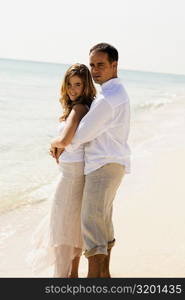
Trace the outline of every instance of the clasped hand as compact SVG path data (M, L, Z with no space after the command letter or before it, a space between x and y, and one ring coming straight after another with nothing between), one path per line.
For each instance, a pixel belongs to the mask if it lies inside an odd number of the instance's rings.
M59 158L62 153L64 150L65 149L53 147L51 146L49 150L49 154L54 158L55 158L55 159L58 165L59 161Z

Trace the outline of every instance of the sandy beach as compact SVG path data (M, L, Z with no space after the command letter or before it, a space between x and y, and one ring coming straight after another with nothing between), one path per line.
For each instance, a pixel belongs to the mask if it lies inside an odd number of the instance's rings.
M112 252L111 268L113 277L185 277L185 220L184 216L185 206L185 189L183 173L185 166L185 148L180 149L151 153L138 159L132 158L132 173L124 178L116 197L114 204L114 215L115 237L117 242ZM0 277L52 277L53 273L53 268L51 267L39 274L34 275L25 260L26 256L30 249L30 238L32 234L39 222L47 212L49 205L47 200L39 203L22 207L5 213L0 216L0 235L1 239L0 250L1 265L0 270ZM86 277L87 267L87 260L82 256L80 267L80 277Z

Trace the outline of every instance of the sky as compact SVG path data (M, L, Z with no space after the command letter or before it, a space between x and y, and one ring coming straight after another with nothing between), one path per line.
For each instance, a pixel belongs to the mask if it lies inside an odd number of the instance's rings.
M88 59L89 49L94 45L100 42L107 42L115 46L119 52L119 68L124 69L181 74L185 74L185 20L184 16L185 8L185 0L83 0L0 0L0 58L7 58L72 64L78 62L88 64Z

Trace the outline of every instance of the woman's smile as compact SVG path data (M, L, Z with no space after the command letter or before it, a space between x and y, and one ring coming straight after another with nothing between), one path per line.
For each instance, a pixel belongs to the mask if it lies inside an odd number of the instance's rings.
M67 88L67 92L69 97L72 101L74 101L79 97L81 96L84 89L84 85L82 79L76 75L72 76L69 80Z

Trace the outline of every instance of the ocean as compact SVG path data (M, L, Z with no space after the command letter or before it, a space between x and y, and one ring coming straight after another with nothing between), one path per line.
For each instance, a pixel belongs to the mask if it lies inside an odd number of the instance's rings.
M59 102L60 88L64 74L69 65L50 63L14 60L6 59L0 59L0 130L1 134L0 143L0 212L4 212L18 207L23 205L46 200L52 185L58 173L58 167L48 153L49 146L51 139L57 135L58 118L63 113ZM131 105L131 127L129 139L129 144L131 148L133 158L138 158L154 151L162 151L168 149L176 149L181 147L185 142L185 76L181 75L177 75L127 70L119 70L119 77L122 79L129 96Z

